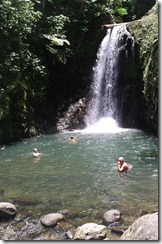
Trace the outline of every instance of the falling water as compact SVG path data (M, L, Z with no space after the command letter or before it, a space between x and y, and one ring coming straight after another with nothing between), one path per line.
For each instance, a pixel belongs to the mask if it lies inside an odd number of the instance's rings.
M93 79L91 87L91 98L89 103L87 115L86 120L87 127L91 126L95 124L100 129L100 121L102 127L106 125L117 128L117 120L119 113L117 105L118 100L117 95L117 82L119 74L118 70L119 62L119 55L122 50L126 44L127 38L131 36L124 25L120 26L116 26L112 29L108 29L106 35L101 44L97 55L97 59L95 67L93 69ZM134 39L131 37L132 41Z

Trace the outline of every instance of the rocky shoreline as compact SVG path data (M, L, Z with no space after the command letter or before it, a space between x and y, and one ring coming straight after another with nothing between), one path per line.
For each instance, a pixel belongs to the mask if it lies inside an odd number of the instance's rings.
M37 218L33 218L32 216L26 216L22 217L19 213L16 206L9 202L0 202L0 236L1 240L27 240L45 240L43 241L52 240L158 240L158 212L151 213L143 212L140 217L135 220L128 228L122 228L123 224L122 214L119 210L115 209L109 210L105 212L100 222L101 223L90 222L83 224L79 226L74 225L68 217L68 210L64 210L53 213L48 214Z

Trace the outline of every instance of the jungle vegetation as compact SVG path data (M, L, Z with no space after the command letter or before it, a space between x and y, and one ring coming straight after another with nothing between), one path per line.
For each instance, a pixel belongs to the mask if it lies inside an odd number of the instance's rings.
M21 138L33 136L43 133L55 132L55 124L57 119L68 106L72 102L76 101L80 98L85 96L88 90L90 82L91 69L94 62L99 44L105 34L105 30L102 26L109 23L117 23L133 21L140 19L155 5L156 1L152 0L75 0L71 1L63 0L0 0L0 38L1 36L0 48L0 144L8 143L20 140ZM149 39L150 45L155 45L154 49L147 49L147 36L142 37L140 30L132 30L136 36L138 32L142 39L137 38L139 46L139 58L143 65L143 70L144 74L142 79L144 83L143 98L146 107L152 106L151 111L155 111L147 114L147 119L146 123L151 130L157 130L157 114L155 110L157 111L157 71L158 67L157 50L158 36L154 37L150 31L151 39ZM150 26L145 25L145 33ZM158 22L156 14L154 22ZM149 118L152 118L150 125Z

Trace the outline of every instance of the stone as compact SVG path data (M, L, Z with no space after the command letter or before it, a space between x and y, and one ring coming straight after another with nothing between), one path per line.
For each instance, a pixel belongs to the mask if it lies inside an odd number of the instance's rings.
M47 227L51 227L57 225L57 222L64 220L65 220L65 216L60 213L51 213L49 214L48 214L44 216L40 219L41 224Z
M15 206L11 203L7 202L0 202L0 220L7 220L12 219L16 216L17 210Z
M121 214L119 210L110 210L106 212L103 217L103 223L107 226L112 223L117 222L119 222L121 218Z
M122 235L119 240L158 240L158 213L156 212L157 213L149 214L145 215L137 219Z
M106 226L102 225L99 225L95 223L87 223L83 225L78 227L74 236L74 240L102 240L106 238L107 229Z

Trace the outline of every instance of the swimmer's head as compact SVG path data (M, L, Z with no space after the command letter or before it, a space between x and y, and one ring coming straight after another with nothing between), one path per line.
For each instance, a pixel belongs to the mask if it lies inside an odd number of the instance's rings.
M119 157L118 161L123 162L124 162L124 158L123 157Z

